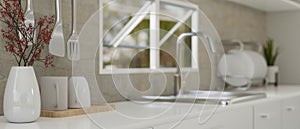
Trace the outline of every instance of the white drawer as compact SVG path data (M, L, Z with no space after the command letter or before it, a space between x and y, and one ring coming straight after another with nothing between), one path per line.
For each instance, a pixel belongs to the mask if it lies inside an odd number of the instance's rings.
M281 105L279 101L272 101L267 103L259 104L254 106L254 129L281 129Z
M208 120L207 123L203 124L199 124L199 117L194 119L185 120L178 124L174 123L167 124L159 126L154 127L154 129L202 129L253 129L253 121L252 123L253 118L252 107L248 107L244 108L241 108L217 113L213 115L211 119Z
M288 99L282 101L282 129L300 129L300 121L299 123L300 117L300 96L298 97L296 97Z

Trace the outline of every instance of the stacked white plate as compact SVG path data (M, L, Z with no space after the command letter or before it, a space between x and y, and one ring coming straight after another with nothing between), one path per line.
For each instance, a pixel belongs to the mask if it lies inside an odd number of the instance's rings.
M223 55L220 61L219 66L219 72L224 79L229 85L237 87L244 86L250 83L251 80L258 79L264 79L267 73L267 65L265 60L262 56L262 55L258 53L253 51L241 50L232 50L227 53L227 54Z

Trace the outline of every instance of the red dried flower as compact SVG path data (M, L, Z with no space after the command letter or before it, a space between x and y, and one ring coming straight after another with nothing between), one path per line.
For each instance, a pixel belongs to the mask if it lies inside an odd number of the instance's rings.
M6 24L6 28L1 30L2 36L5 41L5 50L15 56L16 61L19 66L23 65L24 66L30 66L34 65L34 62L39 61L44 63L45 67L53 66L53 56L49 55L43 56L42 52L46 46L44 45L49 45L54 25L55 20L54 15L50 17L45 16L40 18L35 26L31 24L27 25L25 23L25 16L24 11L22 8L22 0L3 0L0 3L0 18L2 22Z

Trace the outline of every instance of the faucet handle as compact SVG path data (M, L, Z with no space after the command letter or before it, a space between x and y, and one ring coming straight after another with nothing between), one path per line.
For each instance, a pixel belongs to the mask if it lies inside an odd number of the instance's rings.
M203 32L197 32L197 35L204 38L208 40L210 48L212 52L212 53L216 53L216 48L212 38L210 38L212 37Z

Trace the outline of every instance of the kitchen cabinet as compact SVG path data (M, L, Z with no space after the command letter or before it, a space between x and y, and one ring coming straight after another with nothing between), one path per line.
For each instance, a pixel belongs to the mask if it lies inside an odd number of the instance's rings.
M154 113L158 110L164 109L168 106L174 106L173 103L164 102L163 104L159 102L148 105L138 105L127 102L120 102L116 103L117 111L91 114L88 116L82 116L63 118L51 119L42 117L37 121L30 125L26 124L16 124L8 123L3 116L0 116L0 129L21 129L36 128L37 125L39 129L50 129L54 128L65 129L74 129L73 125L79 128L78 124L83 126L87 129L98 129L101 124L105 123L105 128L124 129L300 129L300 86L280 86L274 90L268 91L268 98L243 103L228 105L230 106L219 106L217 110L209 120L203 124L199 124L199 112L204 106L200 104L195 104L194 110L191 111L188 118L181 120L178 117L186 114L180 110L186 111L186 104L177 103L176 108L170 109L170 112L158 118L152 118L148 120L142 119L141 120L124 118L122 113L137 113L142 116L145 112ZM207 111L203 111L203 113L207 113Z
M296 96L298 97L293 97L282 99L284 100L271 101L264 103L254 105L254 119L253 123L254 125L254 129L299 129L300 127L300 121L299 123L300 115L300 96Z
M175 129L253 129L252 118L252 107L246 107L244 108L240 108L235 110L231 110L222 112L216 112L208 121L203 124L200 124L199 119L199 117L182 121L181 123L172 123L155 127L153 128L156 129L166 129L170 128Z
M300 118L300 96L296 97L292 97L281 100L276 99L271 101L267 101L253 105L248 107L232 109L227 111L221 112L217 112L204 124L199 124L199 118L184 120L179 123L171 123L154 127L152 129L165 129L169 128L180 129L186 128L191 129L200 129L198 128L205 129L300 129L300 122L298 121Z
M282 99L275 99L266 101L262 101L258 103L255 103L246 107L240 107L222 111L214 113L214 114L207 122L203 124L199 124L199 117L171 123L153 127L151 129L194 129L300 129L300 96L295 97L289 97Z
M269 101L271 102L262 103L255 105L254 106L254 129L281 129L281 105L280 101Z
M252 107L244 107L242 108L237 108L233 110L229 110L224 112L218 113L211 118L207 123L202 126L203 129L253 129L253 123L252 125L253 118Z
M298 10L299 8L299 1L295 0L227 0L229 1L246 6L259 10L266 12L272 12L289 11Z
M300 121L299 123L300 115L300 96L296 97L295 97L283 100L282 103L282 129L299 129L300 127Z

